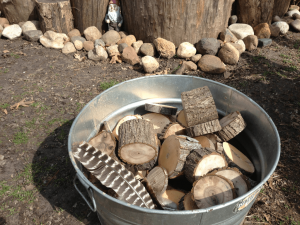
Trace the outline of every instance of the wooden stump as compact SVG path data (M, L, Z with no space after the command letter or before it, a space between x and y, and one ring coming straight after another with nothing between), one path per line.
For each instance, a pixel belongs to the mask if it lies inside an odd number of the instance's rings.
M213 142L208 138L205 136L197 136L199 137L195 137L193 138L199 141L199 144L201 144L202 148L209 148L213 150L215 150L215 146Z
M106 16L109 0L70 0L74 17L74 22L75 28L76 28L82 33L87 28L91 26L96 26L102 33L102 31L107 29L107 24L104 22L105 14Z
M218 118L218 114L213 97L208 87L206 86L204 87L198 88L190 91L184 92L181 94L182 104L184 109L185 117L188 127L191 127L196 125L205 123L211 121L217 120ZM198 136L203 135L201 134L199 135L195 135Z
M190 153L186 158L186 162L184 168L184 174L188 181L192 183L200 177L205 175L209 173L211 171L220 168L227 167L227 163L224 157L213 150L208 148L199 148L201 149L196 149L191 151Z
M163 140L167 138L172 135L186 135L186 131L185 128L180 125L181 124L175 123L171 123L167 125L162 131L163 132L158 134L159 139Z
M169 179L173 179L183 174L183 170L186 159L186 158L189 154L191 150L201 148L201 145L199 145L198 141L195 140L195 142L192 141L180 136L172 135L167 138L164 142L160 150L159 158L158 161L158 165L164 168L168 171Z
M251 161L241 152L233 146L230 144L226 142L224 142L223 145L224 150L224 154L228 163L230 167L235 167L239 169L242 173L246 175L250 175L254 173L255 171L255 169Z
M177 114L176 119L176 121L181 125L184 127L188 127L185 117L185 113L184 110L182 110Z
M221 130L221 126L218 119L217 119L215 120L214 120L200 124L195 125L186 129L187 133L190 137L194 137L201 136L207 134L211 134L213 133Z
M185 192L175 189L171 188L167 190L162 194L162 198L168 200L164 202L167 202L172 203L172 202L176 204L176 209L178 209L179 203L181 199L185 194Z
M218 133L218 135L222 140L226 142L230 140L236 136L244 130L246 126L246 124L241 115L240 112L236 111L236 112L231 113L220 120L220 124L222 128Z
M70 0L36 0L37 12L38 10L39 15L40 27L43 32L43 33L49 30L51 30L59 33L63 33L67 34L69 32L73 29L74 29L73 17L70 2Z
M152 43L154 39L160 37L173 42L177 46L183 42L189 42L194 44L204 37L212 37L217 38L220 32L227 26L227 22L231 14L231 8L234 0L197 0L199 1L191 0L180 1L160 0L122 0L121 2L124 21L124 27L127 32L134 35L139 40Z
M158 104L154 104L146 103L145 106L145 110L148 111L161 114L166 115L176 115L177 111L177 108L175 107L170 106L166 105Z
M115 151L116 143L115 138L110 132L106 131L102 131L88 142L91 145L102 152L108 155L111 155L112 152Z
M203 177L198 180L193 184L193 188L191 192L192 194L192 198L200 210L201 209L208 208L217 205L223 204L235 198L234 187L233 183L229 180L221 176L215 175L208 175Z
M120 125L119 130L119 149L118 154L122 161L128 164L134 165L138 170L149 170L153 168L157 160L158 152L157 144L155 136L154 128L152 123L145 120L139 120L130 120L125 122Z
M113 135L117 138L115 139L119 140L119 129L120 125L126 121L138 119L142 119L143 118L139 115L129 115L127 116L126 116L123 118L119 120L112 133L113 133Z
M155 133L161 133L165 126L166 126L172 121L166 116L161 114L155 113L148 113L144 115L143 114L142 118L147 121L151 122L154 126Z
M198 207L194 201L193 201L192 197L192 193L190 192L188 193L184 196L181 199L179 203L178 209L181 210L191 210L198 209Z

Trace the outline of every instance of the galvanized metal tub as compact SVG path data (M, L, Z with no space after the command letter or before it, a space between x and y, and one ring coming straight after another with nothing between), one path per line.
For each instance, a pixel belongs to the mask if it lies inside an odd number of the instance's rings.
M279 160L280 154L280 140L278 132L272 120L268 115L259 105L242 93L226 85L210 80L196 77L172 75L162 75L158 76L151 76L130 80L117 85L100 94L85 106L74 121L69 134L68 147L69 155L77 174L74 180L74 185L93 211L97 212L100 220L103 225L132 224L138 225L142 224L149 225L177 225L188 224L209 225L213 224L232 225L237 225L241 224L255 200L263 184L267 181L274 171ZM98 131L101 123L107 120L110 126L114 127L118 120L128 114L144 114L144 102L165 103L176 106L181 109L181 93L190 90L207 85L210 89L215 100L219 114L222 116L234 111L240 111L247 124L247 128L241 134L237 136L235 144L249 157L254 164L257 172L254 176L260 183L245 195L224 204L209 208L190 211L175 211L151 210L130 205L109 196L94 186L83 174L81 164L72 156L72 150L80 141L87 141L95 135ZM77 179L84 185L91 199L87 200L77 187L75 182Z

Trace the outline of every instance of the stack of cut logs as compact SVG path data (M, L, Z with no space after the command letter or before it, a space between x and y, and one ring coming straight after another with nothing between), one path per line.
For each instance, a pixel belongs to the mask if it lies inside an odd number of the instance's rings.
M239 111L227 115L220 120L218 114L215 103L209 88L206 86L185 92L181 94L183 110L178 112L176 107L158 104L145 104L145 110L151 112L144 115L130 115L121 119L112 132L105 121L101 132L87 143L81 143L74 155L86 168L89 173L88 178L100 189L108 194L126 202L148 208L171 210L189 210L206 208L227 202L248 192L253 185L253 181L248 177L256 171L253 165L244 154L227 142L242 132L247 127ZM128 197L130 190L134 193L145 192L145 196L140 196L133 200ZM141 188L131 185L134 181L143 184ZM151 204L147 205L146 198L150 199ZM134 204L139 201L144 203ZM100 161L96 163L95 158Z

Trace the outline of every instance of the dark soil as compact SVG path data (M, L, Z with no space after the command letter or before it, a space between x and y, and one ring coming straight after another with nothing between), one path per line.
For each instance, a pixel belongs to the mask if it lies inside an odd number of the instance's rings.
M72 55L65 55L57 50L44 48L38 43L30 43L21 39L12 41L0 39L0 155L4 155L4 160L0 160L0 224L99 224L96 214L91 211L73 186L74 171L67 152L67 139L72 122L84 105L105 89L116 83L145 75L139 67L133 67L127 64L110 64L106 62L96 63L88 60L81 62L74 59ZM243 53L239 63L235 66L228 66L228 80L222 75L209 75L199 71L188 73L195 76L208 78L232 86L252 98L264 108L274 121L280 133L282 145L282 153L279 165L269 181L265 184L254 205L245 220L245 224L300 224L300 178L299 173L300 153L299 148L300 132L300 34L288 33L288 35L274 39L272 46L265 48ZM168 70L169 74L180 65L181 59L160 60L160 71ZM11 110L10 106L24 99L34 102L27 107L21 107Z

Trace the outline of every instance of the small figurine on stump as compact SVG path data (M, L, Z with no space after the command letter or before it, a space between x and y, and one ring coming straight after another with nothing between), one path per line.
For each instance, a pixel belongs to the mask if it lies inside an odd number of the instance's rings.
M106 15L105 20L107 24L108 22L108 30L115 30L119 32L121 27L123 23L123 18L121 14L121 10L119 0L110 0L108 8L108 12Z

